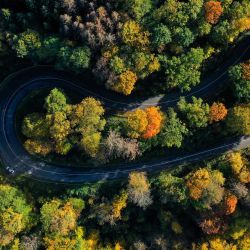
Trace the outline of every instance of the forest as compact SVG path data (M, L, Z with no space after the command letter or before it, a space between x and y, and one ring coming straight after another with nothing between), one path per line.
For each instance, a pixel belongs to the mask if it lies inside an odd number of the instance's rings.
M82 87L89 86L101 91L107 91L118 98L130 98L134 100L161 95L167 96L180 95L175 105L166 107L160 104L114 111L98 96L83 96L63 88L57 87L30 94L20 105L17 126L17 134L25 150L35 159L51 163L65 162L75 168L100 168L108 169L124 165L137 164L201 151L233 138L245 138L250 136L250 58L242 58L228 67L223 73L223 90L208 98L188 95L231 59L234 50L245 37L249 36L250 26L250 0L39 0L0 0L0 92L8 75L30 66L43 65L53 67L56 71L71 74L82 81ZM185 250L250 250L250 147L225 153L195 162L182 164L156 173L148 173L144 171L131 171L127 178L81 183L75 185L48 182L36 179L31 176L6 174L4 163L0 157L0 250Z
M131 172L128 179L111 182L86 183L76 187L51 184L38 182L21 178L8 180L2 176L0 187L0 223L1 227L0 242L2 249L14 249L27 250L31 249L80 250L117 250L172 249L181 250L185 249L198 250L248 250L250 245L250 236L249 211L250 201L249 184L250 180L249 161L250 153L249 149L241 152L234 152L222 155L216 158L196 164L186 165L170 171L164 171L159 174L149 177L145 172Z
M59 69L64 69L80 73L87 69L91 70L98 81L109 89L128 96L137 89L142 89L150 83L149 89L153 92L170 92L176 90L187 91L200 83L201 75L210 69L223 54L229 45L235 42L240 34L250 28L249 17L250 8L248 0L235 1L231 0L214 1L194 0L183 1L173 0L110 0L106 1L102 0L56 0L52 1L46 0L2 0L0 4L1 28L1 57L7 54L14 54L19 58L26 58L37 64L52 64Z

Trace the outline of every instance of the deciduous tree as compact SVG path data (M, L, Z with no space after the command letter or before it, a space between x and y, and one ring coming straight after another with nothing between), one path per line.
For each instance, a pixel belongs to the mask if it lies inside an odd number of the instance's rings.
M56 88L52 90L51 90L49 94L45 99L45 104L44 106L49 114L52 114L56 112L64 112L66 111L67 103L67 98L62 90Z
M209 110L209 105L205 103L202 102L204 101L200 98L192 97L192 103L187 103L185 99L183 98L181 98L177 105L178 105L179 110L183 113L187 120L190 126L195 128L206 127L208 122L210 109Z
M29 139L25 141L24 146L27 151L31 154L38 154L43 156L47 156L48 154L52 152L53 148L51 143L48 141L32 139Z
M205 15L206 21L212 24L216 24L218 22L221 15L223 11L223 9L221 5L221 2L217 1L209 1L204 4L205 11Z
M227 111L228 112L224 104L222 103L216 103L214 102L210 108L209 118L209 122L211 123L216 122L223 120L224 120L227 115Z
M149 138L153 137L159 133L161 129L162 121L163 120L162 115L159 109L159 107L147 107L145 111L147 115L148 124L146 129L142 136L142 137L146 139Z
M103 130L106 122L104 118L103 120L104 109L101 104L101 102L93 98L89 97L84 99L83 99L81 103L76 105L72 107L72 110L69 117L71 123L71 127L77 132L81 134L82 136L80 143L80 147L90 156L95 156L99 148L101 137L100 131Z
M170 174L162 173L157 179L158 192L160 193L160 198L162 203L176 203L184 205L188 204L187 203L188 198L187 195L187 189L184 180L181 178L176 177Z
M162 64L165 69L166 81L168 87L174 88L178 87L179 88L183 91L189 91L192 87L197 85L200 81L200 74L201 76L200 70L202 63L204 59L204 54L203 50L199 48L197 49L192 48L189 52L178 57L174 56L171 58L162 58Z
M107 161L111 159L121 158L130 160L134 160L137 156L141 155L140 149L137 140L133 139L123 138L120 134L116 132L111 130L108 135L104 143L104 154L105 158Z
M144 31L142 27L136 22L132 20L128 20L130 21L125 22L122 29L121 33L121 37L124 43L133 47L141 49L145 49L149 44L149 33L148 31Z
M153 5L151 0L125 0L124 7L125 10L128 10L128 13L133 17L139 21L140 19L152 9L152 5Z
M0 187L0 247L6 246L12 241L17 234L21 232L31 228L34 223L34 219L32 210L33 210L32 206L28 204L26 198L23 193L16 188L6 184L1 184Z
M41 47L41 41L40 36L36 31L30 30L28 30L24 32L15 37L14 42L14 48L17 54L17 56L22 58L28 55L31 55L33 52Z
M150 185L147 179L146 174L147 173L141 172L133 172L129 174L128 192L128 196L130 200L131 201L140 207L141 207L144 209L148 207L148 206L152 204L152 200L150 192Z
M229 76L234 85L234 94L238 100L246 102L250 100L250 83L249 72L250 70L248 65L250 65L248 62L246 62L241 64L233 66L229 69Z
M226 120L226 124L229 131L238 135L250 135L250 105L237 105L229 110L229 113Z
M161 130L159 134L158 139L160 142L161 146L165 147L165 146L170 148L173 147L177 147L177 148L181 147L184 137L188 132L188 131L184 123L177 117L177 114L171 107L167 112L166 118L163 120L163 124Z
M49 129L50 125L43 115L36 113L31 114L26 116L25 117L22 124L22 132L27 138L31 138L40 139L47 138L49 134Z
M227 192L224 198L224 210L226 215L228 215L234 213L237 205L238 200L236 196L228 192Z

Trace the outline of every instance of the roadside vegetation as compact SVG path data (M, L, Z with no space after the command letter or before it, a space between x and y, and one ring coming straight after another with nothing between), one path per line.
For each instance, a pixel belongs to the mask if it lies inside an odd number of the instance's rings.
M2 176L0 184L0 223L1 227L0 244L4 249L19 249L23 250L40 249L71 250L144 249L189 249L196 250L211 249L215 250L224 249L233 249L245 250L249 249L250 232L249 217L250 195L249 197L250 168L249 158L250 154L249 149L241 152L232 152L211 160L189 165L181 166L172 170L164 171L158 175L150 177L144 172L131 172L128 179L114 182L103 182L88 184L84 184L74 187L43 183L27 180L18 179L10 181Z
M195 145L190 148L190 141L200 140L198 147L203 144L203 148L209 146L209 142L217 143L215 139L209 139L212 135L217 137L217 141L234 136L250 135L250 107L248 103L236 103L229 109L221 102L214 102L210 105L199 98L192 97L190 102L186 101L185 98L180 98L176 108L169 108L165 111L161 110L161 107L154 106L143 108L138 108L134 110L116 114L105 114L105 108L100 101L91 97L84 98L79 104L70 104L70 100L62 90L58 89L53 89L45 99L43 108L41 106L41 113L32 113L25 116L22 123L22 133L25 137L24 146L29 153L44 156L48 156L54 154L65 156L72 152L77 152L81 154L84 159L92 159L95 164L103 164L111 162L114 160L132 161L152 151L163 149L163 152L170 149L184 149L192 150L196 149ZM238 65L230 68L230 75L239 66ZM249 81L242 78L242 81Z
M156 1L148 0L95 0L91 1L61 0L50 1L42 0L28 0L22 1L2 0L0 4L1 29L0 44L1 59L7 61L16 56L21 59L29 60L36 64L46 64L55 65L56 68L73 71L78 74L83 72L87 69L93 73L98 81L109 89L127 95L131 94L136 89L146 89L151 92L168 92L176 89L187 91L200 83L201 75L213 66L242 33L250 28L249 16L250 10L250 5L248 0L235 1L231 0L216 1L196 0L183 1L171 0L160 0ZM155 84L147 86L151 81ZM4 62L1 67L6 68Z
M0 250L214 250L250 250L250 148L237 152L228 152L213 159L175 167L153 175L143 172L131 172L127 179L73 185L39 182L32 179L32 175L14 176L16 172L0 173ZM97 90L104 87L118 95L138 97L155 94L170 94L176 91L183 94L191 90L227 59L240 37L250 30L250 4L249 0L96 0L0 0L0 80L18 69L33 65L49 65L58 70L68 71L83 80L85 74L91 80L83 84L95 84ZM226 76L228 83L222 93L215 93L214 98L207 100L193 96L189 98L180 97L176 106L167 109L160 106L148 106L122 112L114 112L98 99L90 96L79 100L78 93L71 93L59 88L33 93L26 99L17 116L20 137L27 152L44 160L60 162L74 161L83 166L114 166L121 163L125 165L195 152L212 147L229 139L250 136L250 60L247 58L229 68ZM30 99L34 104L30 108Z

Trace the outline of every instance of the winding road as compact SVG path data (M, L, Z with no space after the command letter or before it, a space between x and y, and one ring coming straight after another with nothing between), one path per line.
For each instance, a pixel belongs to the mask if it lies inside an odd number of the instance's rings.
M56 71L50 67L44 66L39 66L28 68L13 74L5 79L0 90L0 156L3 164L8 172L12 172L15 174L21 174L40 181L62 183L71 183L75 184L85 182L98 181L108 179L113 179L126 177L132 171L142 171L155 172L181 164L197 161L231 150L238 150L246 147L250 145L250 137L233 138L227 141L206 150L174 158L169 157L152 162L142 163L121 164L113 168L88 169L86 168L81 169L68 166L61 166L43 162L29 155L23 147L18 135L16 128L16 112L18 107L21 102L31 91L58 87L79 93L82 97L89 96L93 96L99 98L104 104L106 108L117 110L131 110L135 108L156 105L160 105L163 109L176 104L180 96L184 96L188 99L192 96L201 97L205 100L215 96L228 86L227 71L228 67L246 59L250 59L250 34L242 39L232 51L228 60L219 69L215 71L190 92L181 94L179 93L174 93L167 96L161 95L150 98L137 100L133 97L126 97L115 94L100 87L94 84L90 78L85 85L76 78L68 73ZM34 106L36 104L34 99Z

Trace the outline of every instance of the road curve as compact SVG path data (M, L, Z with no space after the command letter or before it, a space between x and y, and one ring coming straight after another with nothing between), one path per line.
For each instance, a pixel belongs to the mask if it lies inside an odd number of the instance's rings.
M145 164L141 163L122 164L112 168L89 169L85 168L81 169L68 166L60 166L43 162L29 155L23 147L16 130L16 113L18 106L21 102L31 91L41 89L58 87L79 93L82 97L89 96L93 96L101 99L106 108L117 110L130 110L139 107L155 105L159 105L165 108L174 105L178 100L180 96L186 96L187 99L193 96L201 97L205 99L209 99L226 87L227 79L227 71L228 67L242 60L250 58L250 36L247 36L234 48L229 59L219 69L215 71L190 92L185 94L176 93L166 96L161 95L146 99L135 100L133 97L126 97L115 94L91 83L93 79L89 78L86 86L73 76L64 72L58 72L48 67L44 66L32 67L18 72L6 78L0 90L0 156L5 167L16 174L24 174L31 178L41 181L63 183L78 183L120 178L125 177L132 171L141 171L156 172L183 163L198 161L211 156L231 150L238 150L246 147L250 145L250 137L234 138L206 150L174 158L169 157Z

